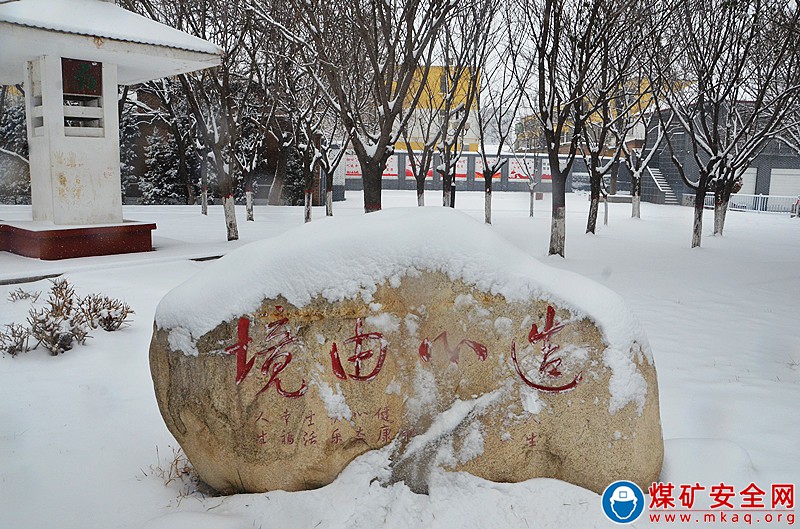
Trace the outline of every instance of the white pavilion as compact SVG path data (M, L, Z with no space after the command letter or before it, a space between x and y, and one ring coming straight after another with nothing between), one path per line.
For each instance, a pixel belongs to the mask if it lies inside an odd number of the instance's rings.
M156 225L123 221L121 200L118 104L118 85L129 85L215 66L220 63L221 51L216 45L101 0L0 0L0 85L22 84L24 90L31 180L32 217L30 222L0 222L0 249L31 257L53 259L152 250L151 233Z

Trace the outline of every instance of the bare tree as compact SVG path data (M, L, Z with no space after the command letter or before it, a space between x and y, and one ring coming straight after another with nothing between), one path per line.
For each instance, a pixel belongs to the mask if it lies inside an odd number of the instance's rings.
M424 200L425 182L432 167L436 147L442 132L440 125L440 113L443 100L436 91L427 86L422 92L415 108L403 110L410 114L405 126L401 130L401 136L405 145L408 159L416 184L417 206L424 207Z
M486 26L492 29L484 35L486 45L483 51L482 81L479 94L480 102L477 112L478 133L480 145L480 157L483 169L484 187L485 224L491 224L492 210L492 194L493 178L507 162L507 158L502 158L501 154L506 146L516 121L517 114L523 101L523 91L519 89L519 84L528 85L532 72L531 63L527 61L517 62L508 39L515 38L510 31L505 31L510 13L499 11L500 6L499 2L486 2L485 8L488 12L484 15ZM531 187L531 212L533 207L534 171L528 171ZM498 27L504 28L497 32Z
M333 216L333 196L334 176L335 172L344 159L348 145L350 141L349 135L340 131L340 124L337 119L329 119L323 121L323 126L321 130L320 141L317 147L318 151L315 156L321 170L321 173L325 175L325 198L326 216Z
M286 37L303 46L307 64L313 64L312 69L320 68L322 74L314 79L339 116L351 139L351 145L361 165L365 212L381 210L382 173L404 126L408 115L402 112L403 106L415 107L425 83L415 83L414 78L422 72L422 79L426 78L436 36L456 2L452 0L356 0L347 2L314 0L289 0L290 5L296 13L303 31L299 32L287 27L261 9L260 15L277 27L283 29Z
M581 131L582 138L581 153L589 172L590 188L590 204L586 232L595 234L600 198L607 198L605 179L617 166L631 131L637 125L637 120L631 116L643 114L643 99L647 94L649 83L643 74L644 70L638 60L645 36L639 30L642 16L653 16L652 5L630 4L624 0L604 2L599 11L600 25L607 29L598 35L595 46L597 72L592 79L593 83L586 96L587 119ZM607 223L608 208L606 199L605 204L605 223ZM640 10L650 11L647 15L641 14Z
M659 151L664 139L664 130L671 126L671 118L667 120L666 127L661 126L660 120L655 116L655 112L651 113L642 112L633 116L631 130L640 127L644 129L644 136L641 147L630 147L627 142L623 142L622 146L626 162L631 175L631 188L632 218L641 218L641 181L643 172L647 169L655 154ZM654 129L657 135L654 141L650 142Z
M520 82L520 88L526 91L529 106L537 110L537 115L545 139L548 158L550 163L553 189L551 231L549 254L564 256L565 237L566 181L577 154L581 131L587 118L586 99L588 91L596 85L591 78L598 70L597 59L598 39L603 32L611 29L602 24L612 22L600 16L604 0L519 0L519 19L511 30L514 34L530 35L530 48L525 44L528 39L521 39L515 53L519 59L532 62L536 78L534 88Z
M219 45L223 52L221 65L215 68L191 74L180 75L179 80L190 109L196 120L198 140L201 144L201 173L208 157L214 165L219 191L222 196L228 240L238 239L234 197L237 176L235 151L241 129L240 125L251 93L256 87L251 61L246 50L255 44L252 33L252 15L244 0L232 0L228 2L217 2L213 0L176 0L168 3L150 0L125 0L125 6Z
M465 148L464 138L470 126L470 118L481 85L481 73L485 62L497 4L492 0L474 0L462 4L452 15L440 32L439 47L441 54L438 58L442 65L439 79L433 79L439 83L441 103L439 112L440 128L439 138L436 144L440 162L434 169L440 174L442 183L442 203L446 208L453 205L452 189L455 179L456 168Z
M781 131L787 114L799 94L797 40L798 11L796 6L775 0L751 0L736 2L724 0L693 0L681 3L676 16L671 18L668 36L657 43L657 54L663 59L654 63L661 78L671 80L655 91L660 106L668 108L668 112L658 112L663 121L671 115L676 127L683 131L689 153L685 158L674 137L667 130L666 139L673 162L685 184L695 190L692 247L700 247L705 196L710 190L715 196L714 234L722 234L729 198L740 183L742 172L774 137Z

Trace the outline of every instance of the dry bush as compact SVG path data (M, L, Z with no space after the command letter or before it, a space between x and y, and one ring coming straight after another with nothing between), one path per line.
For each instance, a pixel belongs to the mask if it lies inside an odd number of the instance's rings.
M14 356L21 352L26 352L30 350L29 344L30 330L22 325L13 323L5 325L5 331L0 333L0 351Z
M41 308L32 307L27 316L28 327L16 324L7 327L7 331L0 334L0 350L15 354L32 349L28 346L28 338L32 336L37 342L33 349L42 345L55 356L73 348L74 342L83 345L89 336L89 330L98 327L108 331L113 331L128 323L128 317L135 312L123 301L98 294L92 294L80 299L75 293L74 287L63 277L51 281L52 285ZM9 295L9 301L30 300L33 304L38 301L40 293L28 293L19 288Z
M66 279L57 279L52 281L52 285L48 297L45 301L46 306L40 309L31 308L27 320L30 327L30 333L37 341L37 346L42 345L55 356L73 348L73 341L83 345L87 337L89 328L84 313L79 307L79 301L75 295L74 289Z
M167 457L163 463L157 445L156 450L158 463L155 465L151 465L149 474L145 472L145 475L154 476L162 480L165 486L177 485L179 487L178 494L178 505L185 498L194 494L207 495L202 491L205 488L212 492L200 479L187 457L181 448L170 447L172 451L172 457Z
M135 312L125 303L120 300L97 294L91 294L82 299L80 303L87 322L93 328L101 328L109 332L117 330L124 324L128 325L127 318Z
M37 341L37 346L42 345L55 356L68 350L72 349L75 338L71 331L71 327L68 321L62 317L49 312L47 308L43 308L39 310L31 309L28 316L27 320L30 327L30 333Z
M15 302L23 300L30 300L34 303L37 301L41 293L37 291L38 292L28 292L21 289L23 288L18 288L9 294L7 299L12 302Z

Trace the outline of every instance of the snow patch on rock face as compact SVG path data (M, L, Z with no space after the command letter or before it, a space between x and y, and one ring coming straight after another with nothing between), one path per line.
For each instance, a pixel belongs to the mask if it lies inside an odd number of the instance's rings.
M470 424L464 437L459 452L458 457L459 463L465 463L483 454L484 450L484 437L480 421L475 421Z
M526 386L520 386L520 399L524 409L528 414L537 415L546 407L546 404L539 398L538 391L535 390Z
M634 363L630 353L609 346L603 353L603 362L611 371L611 377L609 381L609 391L610 395L609 406L609 413L613 415L630 403L636 404L638 414L642 415L648 388L647 383Z
M438 385L433 372L426 369L418 365L416 370L416 374L413 386L413 396L407 401L407 408L410 420L415 421L422 417L427 412L432 411L434 405L439 399Z
M380 313L376 315L366 317L365 321L368 325L386 333L394 333L398 331L400 326L400 322L399 318L389 313Z
M385 392L387 394L395 394L400 395L402 392L402 387L400 383L394 378L387 386Z
M184 328L177 327L172 329L171 329L168 335L168 341L170 348L174 351L179 351L190 356L199 356L199 352L196 347L191 332Z
M409 314L405 317L404 321L407 331L412 338L416 339L418 335L419 323L420 317L414 314Z
M335 391L326 383L320 380L314 380L318 387L320 397L326 409L329 419L343 420L342 419L350 421L352 418L352 412L347 403L341 391L339 384L337 382Z
M466 312L468 321L472 324L480 323L486 320L491 316L491 312L485 308L470 294L464 294L456 296L453 309L458 312Z
M495 330L499 336L504 337L509 337L513 336L513 322L510 318L504 317L498 317L494 322L494 326Z
M437 415L430 427L425 433L416 436L410 441L403 454L403 459L413 455L432 443L452 433L473 413L481 413L502 395L503 390L496 390L480 397L468 400L456 400L450 408Z

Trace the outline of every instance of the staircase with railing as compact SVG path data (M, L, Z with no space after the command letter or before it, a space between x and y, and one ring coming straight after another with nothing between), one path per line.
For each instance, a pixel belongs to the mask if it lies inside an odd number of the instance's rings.
M643 199L655 203L673 205L679 204L677 197L666 178L658 168L647 167L645 174L642 175L642 191Z

